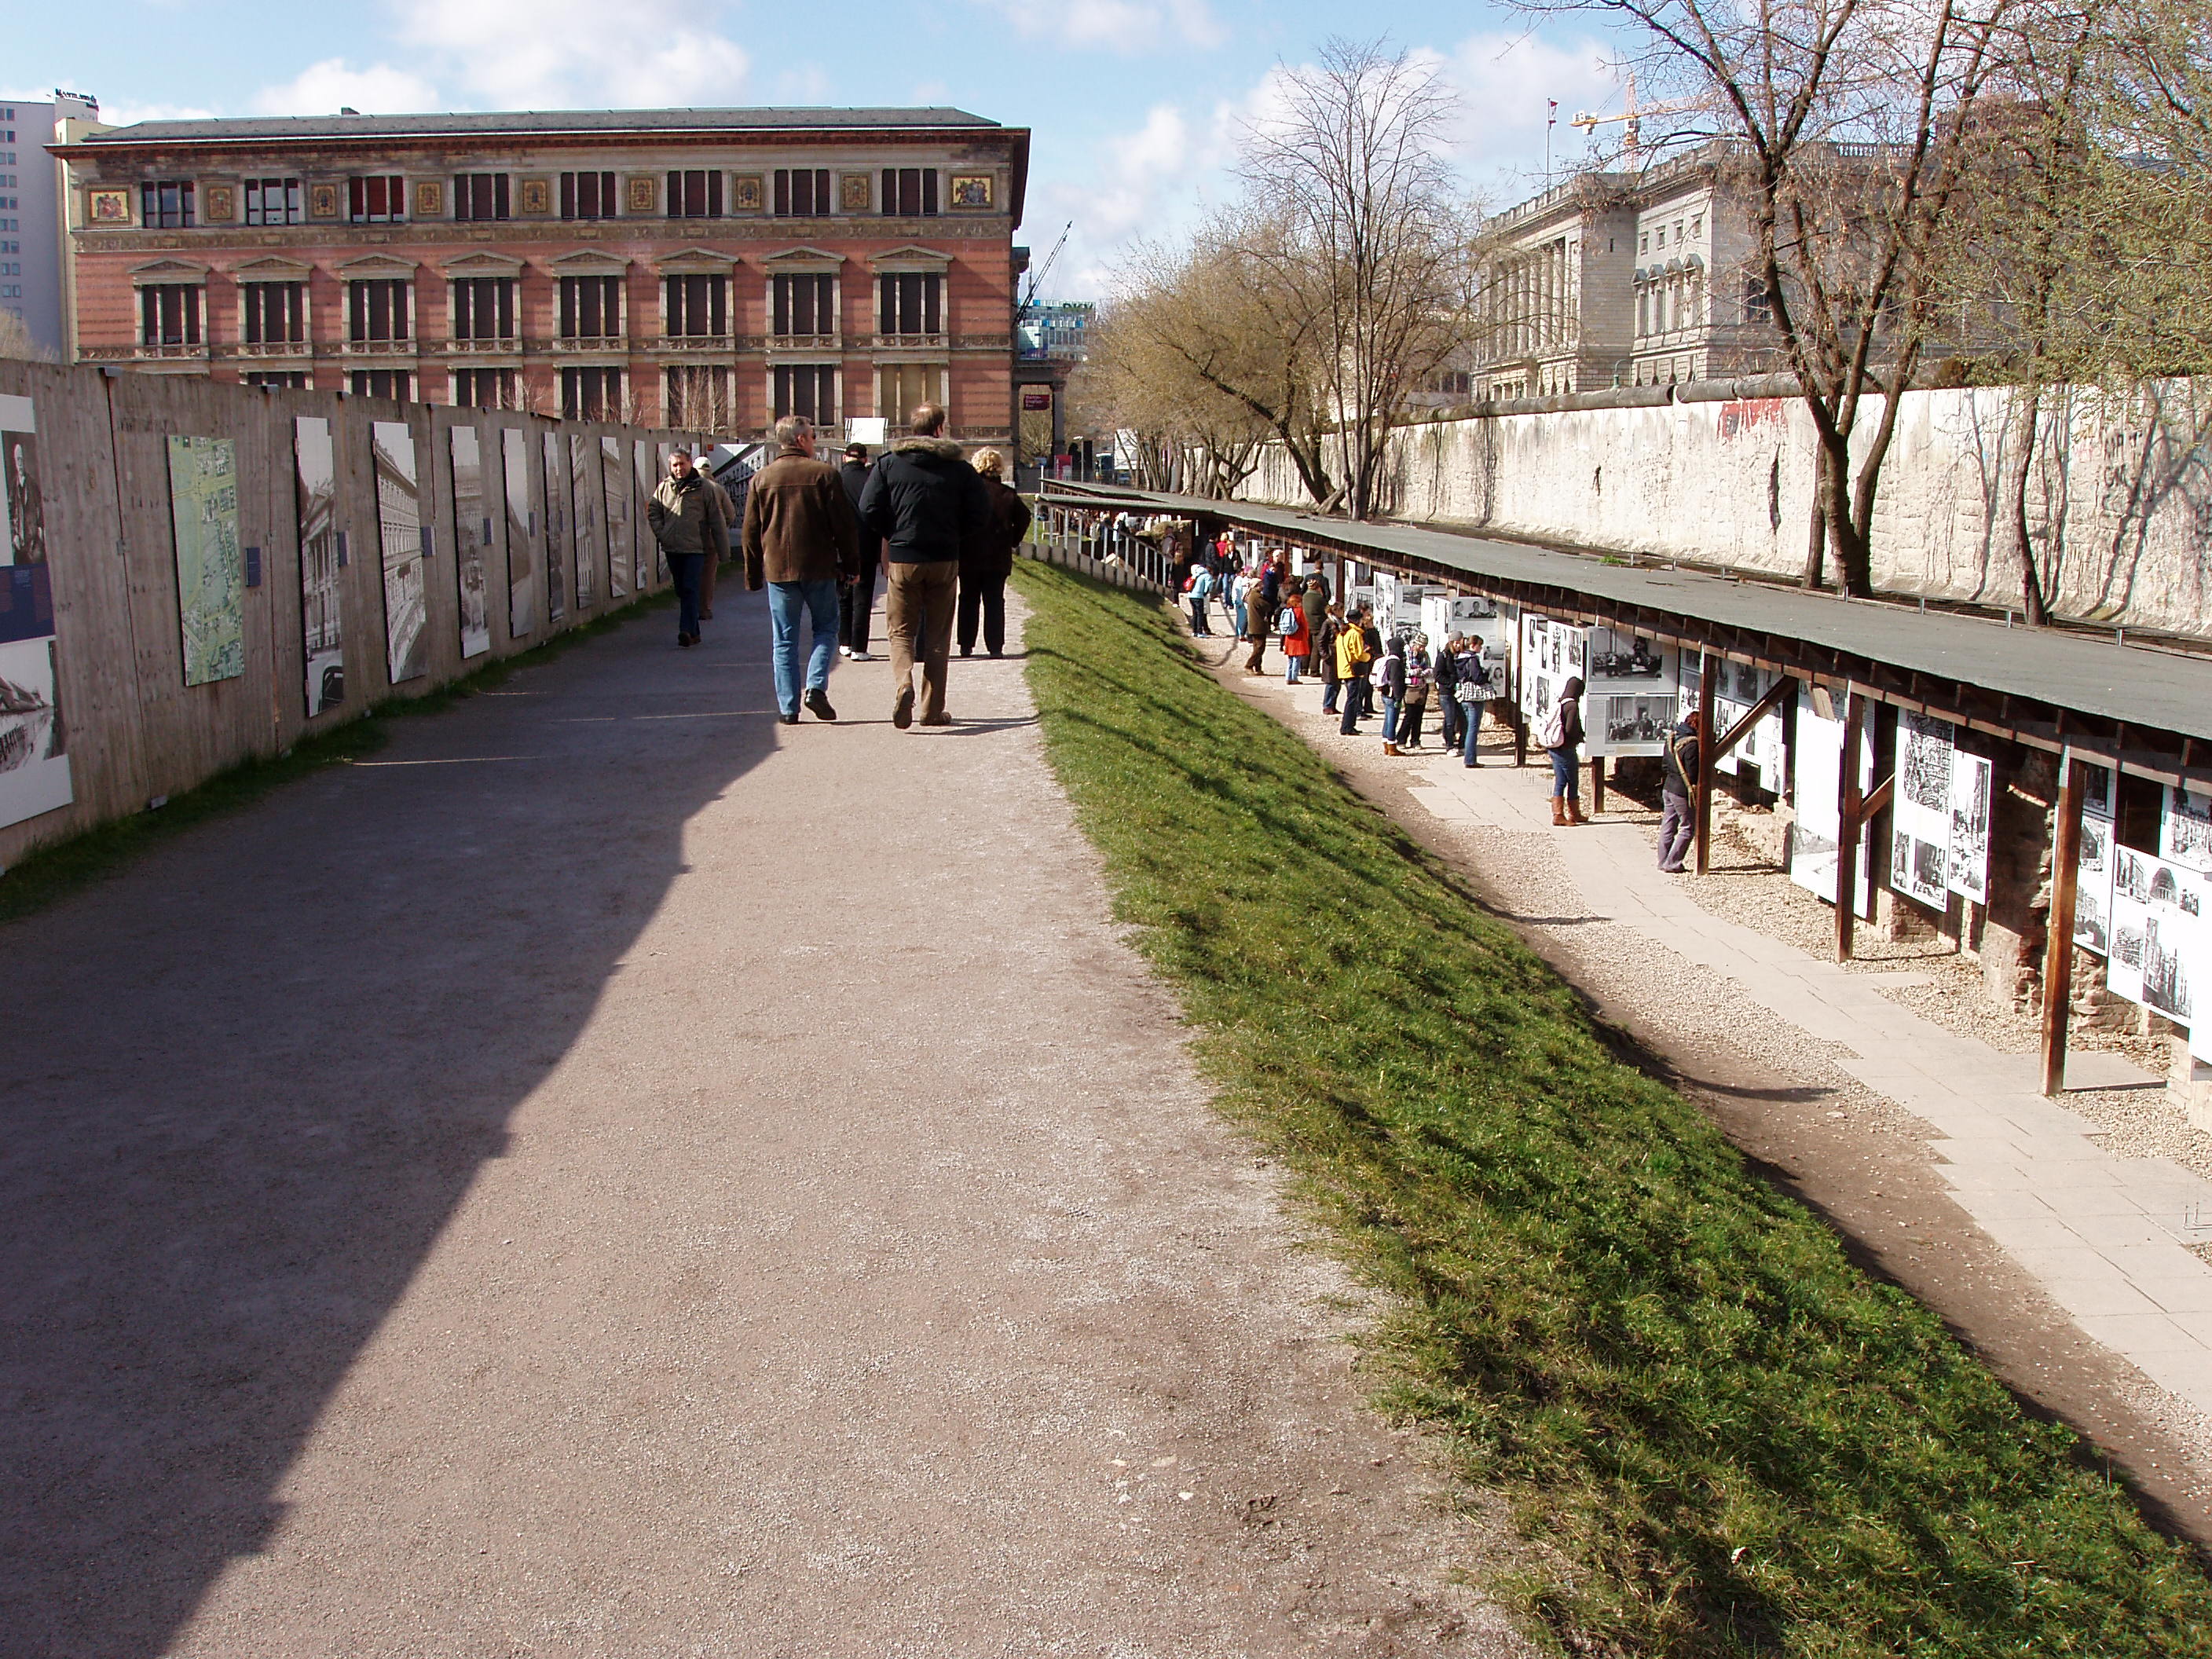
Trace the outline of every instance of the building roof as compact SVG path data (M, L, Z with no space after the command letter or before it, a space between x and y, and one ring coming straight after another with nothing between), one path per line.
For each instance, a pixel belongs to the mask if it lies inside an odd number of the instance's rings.
M88 146L288 141L334 142L506 135L622 134L665 132L763 132L915 129L1004 131L1000 123L950 107L798 107L500 112L152 120L88 134L81 142Z
M1406 525L1315 518L1309 513L1255 504L1059 484L1053 490L1112 498L1181 516L1207 515L1266 533L1340 548L1353 557L1388 565L1412 561L1465 574L1474 586L1486 580L1553 588L1611 605L1636 607L1743 633L1800 641L1942 682L1951 682L2144 730L2212 742L2212 658L2131 645L2063 629L2022 630L1995 618L1916 609L1893 600L1860 600L1681 568L1608 562L1600 557Z

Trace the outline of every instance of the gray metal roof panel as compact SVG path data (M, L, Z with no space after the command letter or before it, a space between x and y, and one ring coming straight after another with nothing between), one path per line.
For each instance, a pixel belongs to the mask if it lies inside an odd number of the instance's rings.
M1909 609L1896 601L1858 600L1686 569L1608 563L1589 556L1404 525L1359 524L1249 503L1120 491L1122 497L1185 516L1201 513L1291 537L1304 535L1502 580L1546 585L1735 628L1771 634L1935 677L2137 726L2212 741L2212 659L2140 647L2063 631L2010 628L1995 619Z
M1000 123L950 107L790 107L522 112L470 112L422 114L215 118L147 121L88 135L82 142L92 145L289 140L409 139L443 137L538 136L575 133L691 132L790 132L862 129L932 129L1005 131Z

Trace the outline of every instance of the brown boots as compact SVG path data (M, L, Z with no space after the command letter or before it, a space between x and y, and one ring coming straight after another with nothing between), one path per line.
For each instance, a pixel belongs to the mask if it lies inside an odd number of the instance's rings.
M1570 796L1567 799L1567 823L1571 825L1585 825L1590 821L1582 813L1578 799Z
M1555 795L1551 798L1553 826L1566 827L1587 824L1589 821L1582 812L1577 800L1573 798Z
M1554 827L1565 827L1571 823L1566 814L1565 797L1554 795L1551 799L1553 817L1552 821Z

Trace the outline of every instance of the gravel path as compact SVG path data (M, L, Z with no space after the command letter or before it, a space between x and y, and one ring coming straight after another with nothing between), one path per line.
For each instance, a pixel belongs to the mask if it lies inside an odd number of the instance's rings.
M729 591L706 648L678 653L648 619L407 731L392 749L194 833L82 897L6 929L0 951L36 991L37 1042L9 1045L0 1084L0 1650L13 1659L801 1656L1490 1656L1527 1652L1498 1611L1453 1578L1506 1558L1508 1529L1431 1477L1415 1444L1364 1412L1343 1335L1359 1315L1345 1279L1284 1219L1276 1177L1216 1121L1182 1049L1176 1007L1115 933L1095 861L1043 763L1018 662L956 663L951 730L894 732L883 667L843 665L832 686L844 723L778 726L768 707L763 607Z

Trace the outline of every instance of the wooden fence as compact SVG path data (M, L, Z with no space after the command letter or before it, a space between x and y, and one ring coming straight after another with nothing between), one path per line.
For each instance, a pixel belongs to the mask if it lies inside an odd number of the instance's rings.
M274 756L397 695L419 695L623 606L668 582L645 521L643 495L665 471L666 449L694 434L304 391L263 390L205 380L0 361L0 434L4 434L9 533L0 555L1 868L28 850L157 803L250 757ZM300 421L328 422L327 496L314 484L318 428ZM204 472L174 489L181 459ZM232 447L172 445L185 439L228 441ZM52 763L66 755L65 786ZM46 805L64 786L67 805Z

